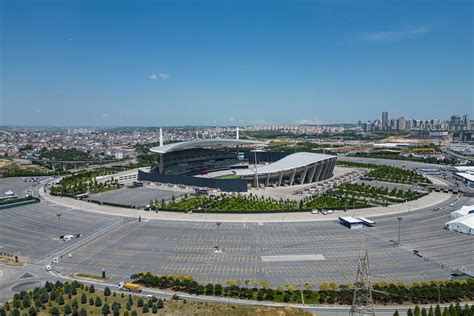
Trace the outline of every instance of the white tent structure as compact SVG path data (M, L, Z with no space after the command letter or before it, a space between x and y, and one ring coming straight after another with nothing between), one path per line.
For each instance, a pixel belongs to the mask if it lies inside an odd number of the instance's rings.
M458 232L468 234L474 235L474 214L470 214L463 216L450 221L445 224L445 228L449 230Z
M450 219L452 220L469 214L474 213L474 205L467 205L469 206L464 206L457 210L450 213Z

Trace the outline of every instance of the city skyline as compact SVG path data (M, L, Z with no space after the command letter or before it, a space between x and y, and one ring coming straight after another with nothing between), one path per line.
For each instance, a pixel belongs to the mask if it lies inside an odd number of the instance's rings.
M173 3L166 1L133 3L125 0L111 6L109 1L88 2L2 1L2 38L0 125L67 126L134 126L308 124L352 123L376 117L380 111L389 111L394 116L447 119L452 113L473 115L472 74L472 1L409 2L404 5L394 2L368 1L356 4L346 1L289 2L243 1L221 3L210 1Z

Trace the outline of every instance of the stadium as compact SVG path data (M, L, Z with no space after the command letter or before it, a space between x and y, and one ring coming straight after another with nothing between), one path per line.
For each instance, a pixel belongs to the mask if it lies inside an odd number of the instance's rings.
M246 192L249 187L266 187L289 186L321 181L332 177L337 157L318 153L301 152L292 154L266 155L262 149L266 144L258 141L238 139L238 133L235 139L224 138L208 139L200 139L163 145L162 136L160 136L160 145L149 150L154 153L159 154L159 160L156 165L148 171L139 170L138 179L142 181L148 181L216 188L223 191L240 192Z

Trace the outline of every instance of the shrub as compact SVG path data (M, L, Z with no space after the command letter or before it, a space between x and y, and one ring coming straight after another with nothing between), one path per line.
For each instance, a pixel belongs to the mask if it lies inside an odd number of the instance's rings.
M142 311L144 312L142 313L148 313L149 312L149 308L147 304L144 304L143 307Z
M140 297L137 301L137 307L143 307L144 306L144 302L142 298Z
M91 285L89 288L89 292L91 293L95 293L95 289L94 285Z

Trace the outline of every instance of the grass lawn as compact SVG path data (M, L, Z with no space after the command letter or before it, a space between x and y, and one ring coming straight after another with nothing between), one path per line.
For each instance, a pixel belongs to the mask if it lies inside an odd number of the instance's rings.
M239 179L242 177L238 175L234 175L232 174L230 175L225 175L216 177L216 179Z

